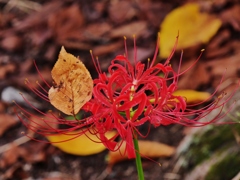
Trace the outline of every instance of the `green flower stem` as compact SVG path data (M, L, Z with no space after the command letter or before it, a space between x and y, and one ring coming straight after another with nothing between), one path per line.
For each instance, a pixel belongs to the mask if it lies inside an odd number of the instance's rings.
M136 138L134 138L133 141L134 141L134 145L136 156L136 163L138 175L138 179L140 180L144 180L144 175L142 166L141 157L139 151L138 139Z

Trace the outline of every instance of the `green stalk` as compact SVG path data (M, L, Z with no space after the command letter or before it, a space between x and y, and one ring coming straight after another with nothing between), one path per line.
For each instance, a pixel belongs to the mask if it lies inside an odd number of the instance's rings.
M132 140L134 141L134 145L136 156L136 163L138 175L138 179L140 180L144 180L144 175L142 166L141 157L139 151L138 139L136 137Z
M137 133L136 135L134 131L133 134L134 138L133 139L134 143L134 147L136 155L136 159L135 157L137 169L138 175L138 180L144 180L144 175L142 165L140 153L139 148L137 136ZM130 117L132 118L134 115L135 112L132 107L130 110ZM134 86L131 87L132 95L134 91L135 92ZM133 96L130 96L130 102L133 98Z

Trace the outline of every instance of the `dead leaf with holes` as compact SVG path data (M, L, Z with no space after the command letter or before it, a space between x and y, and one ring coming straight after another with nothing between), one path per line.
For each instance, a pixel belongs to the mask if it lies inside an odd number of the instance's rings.
M50 102L53 106L64 113L68 115L74 115L78 113L81 108L85 103L91 99L93 86L93 81L89 72L86 68L84 64L77 58L71 54L66 52L66 50L62 47L59 55L58 60L51 71L53 80L54 80L54 85L50 89L48 94Z

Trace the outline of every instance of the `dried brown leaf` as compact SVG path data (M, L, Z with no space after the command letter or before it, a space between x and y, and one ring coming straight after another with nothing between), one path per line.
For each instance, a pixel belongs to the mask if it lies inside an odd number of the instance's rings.
M209 74L209 76L212 76L214 80L212 82L213 86L215 87L219 84L220 80L224 74L224 79L233 78L233 77L237 77L238 73L240 70L239 63L240 65L240 51L239 51L234 54L234 55L226 57L214 59L214 60L208 62L207 61L205 65L207 69L210 69ZM239 45L240 48L240 43L238 43Z
M5 78L8 73L12 73L16 70L16 66L12 63L8 63L10 64L0 65L0 80L2 79L6 79Z
M26 73L32 68L33 64L33 60L31 59L25 59L25 61L21 62L21 63L19 67L21 73Z
M93 86L93 81L89 72L86 68L84 64L77 58L70 54L66 52L63 46L59 55L58 60L54 66L52 72L52 77L54 81L54 86L50 88L49 93L49 99L51 104L58 109L66 114L70 115L74 115L78 113L80 109L85 103L91 99Z
M232 46L231 46L227 44L226 43L229 39L231 35L229 30L224 30L220 32L219 32L208 45L205 52L204 51L204 56L208 58L221 57L225 55L226 55L232 51ZM226 44L227 45L222 46L222 44Z
M11 149L5 152L0 159L0 168L5 168L10 165L14 164L17 160L19 156L18 150L19 150L17 146L13 144L12 145Z
M129 37L131 38L133 35L140 36L144 35L145 32L146 34L147 28L147 22L145 21L136 21L138 22L133 22L119 27L112 30L110 34L109 35L111 38L122 37L124 36Z
M32 141L25 145L27 146L22 148L20 147L18 148L21 148L21 150L19 153L20 155L26 162L31 163L42 162L46 160L46 153L45 149L47 145L46 143L41 143L34 141Z
M23 158L26 162L30 163L39 162L46 160L46 153L44 150L47 144L43 143L33 142L31 142L26 145L28 146L21 147L23 146L18 146L14 143L11 143L10 146L11 146L9 150L3 153L2 157L0 159L0 168L5 168L16 163L19 157Z
M49 18L51 14L54 14L60 10L64 3L64 1L52 1L42 6L41 10L37 12L32 14L26 18L27 19L17 21L17 19L14 23L14 27L16 31L21 31L28 30L32 28L37 29L35 28L44 25L46 26L46 24L45 24Z
M82 31L82 27L84 24L84 18L80 9L77 4L73 4L73 5L69 7L63 8L57 12L52 14L51 15L48 20L48 24L49 26L52 30L57 41L60 41L68 39L78 39L82 40L82 36L81 31Z
M13 126L17 124L18 120L16 120L15 116L10 115L6 114L0 114L0 135L1 137L3 133L8 129Z
M5 36L1 42L1 47L6 50L11 52L21 50L23 46L22 47L23 41L23 40L20 36L13 34L7 34L9 35Z
M13 179L14 177L14 175L17 171L19 174L19 170L23 169L22 168L22 163L18 162L15 163L7 169L4 173L5 174L0 174L2 175L1 178L4 179ZM20 176L20 179L24 179L27 178L26 176L22 178Z
M57 42L60 44L64 45L64 47L73 49L88 50L92 48L92 45L91 44L86 42L76 41L69 39L61 39Z
M118 42L114 42L109 44L97 46L94 48L93 49L94 55L100 56L105 54L113 52L121 48L123 45L122 41L116 41Z
M10 22L14 19L14 15L11 13L12 14L8 13L3 13L1 10L0 15L0 28L1 30L7 27Z
M139 0L141 1L136 1L136 4L137 2L140 9L140 11L141 12L137 13L137 17L138 15L140 19L144 19L145 20L149 23L156 27L159 27L159 25L162 21L168 12L172 9L172 5L158 1L155 2L153 1Z
M42 25L43 26L41 26L37 29L33 31L31 31L27 34L29 39L31 39L31 43L38 48L42 45L53 36L52 31L50 28L46 28L46 27Z
M83 32L83 37L87 40L98 40L104 38L103 36L107 34L112 29L112 25L106 22L99 22L97 23L93 23L88 25Z
M124 22L133 18L137 13L136 9L133 6L135 5L130 1L110 1L110 4L108 10L110 19L114 22L119 24L120 23Z
M197 64L181 76L181 77L178 83L178 88L181 89L197 89L200 85L208 83L210 79L209 78L209 74L204 63L198 62ZM182 71L186 70L189 67L194 63L195 59L193 59L189 61L183 64L183 65L181 68Z
M239 17L240 11L240 5L234 5L233 7L225 11L221 14L220 15L221 18L224 23L226 23L231 24L233 28L237 31L240 31L240 15Z

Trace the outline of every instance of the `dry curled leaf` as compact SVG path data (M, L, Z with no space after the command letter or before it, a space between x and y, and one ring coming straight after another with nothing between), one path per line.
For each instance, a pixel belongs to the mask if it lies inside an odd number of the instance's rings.
M81 108L85 103L91 99L93 86L93 81L89 72L84 65L79 59L75 57L71 54L67 53L63 46L59 55L58 60L54 66L52 70L52 77L54 81L54 86L50 88L49 92L49 96L50 102L54 107L66 114L70 115L74 115L78 113Z
M161 25L160 37L160 57L164 58L168 57L171 52L174 45L175 39L174 33L176 36L179 31L179 35L180 33L177 49L183 49L198 45L202 43L207 43L215 34L218 30L222 24L220 20L214 16L209 14L200 12L200 8L198 4L194 3L189 3L174 10L168 14L164 20Z
M139 140L138 142L140 151L140 155L143 157L153 158L162 157L167 157L171 156L175 152L175 148L171 146L162 143L151 141ZM123 143L119 149L118 151L110 151L108 155L108 163L110 166L120 161L122 161L128 159L127 155L125 152L125 148L126 144L124 141Z
M53 143L53 145L57 147L63 151L70 154L85 156L99 153L106 149L106 147L100 141L98 137L100 135L93 135L91 132L87 131L83 134L71 140L68 139L73 138L74 135L83 133L82 132L82 130L78 130L80 131L75 131L70 134L59 134L48 136L47 135L47 139L51 142L62 142L60 143ZM105 134L107 138L109 138L113 137L116 133L114 131L110 131ZM95 143L98 142L100 143Z

